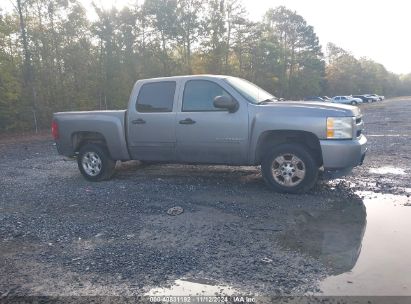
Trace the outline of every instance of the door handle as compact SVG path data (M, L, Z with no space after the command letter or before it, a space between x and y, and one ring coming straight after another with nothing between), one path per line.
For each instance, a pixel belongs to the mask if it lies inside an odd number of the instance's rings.
M143 119L139 118L135 120L130 121L134 124L144 124L147 122Z
M187 119L181 120L178 122L181 124L192 124L196 123L195 121L190 118L185 118Z

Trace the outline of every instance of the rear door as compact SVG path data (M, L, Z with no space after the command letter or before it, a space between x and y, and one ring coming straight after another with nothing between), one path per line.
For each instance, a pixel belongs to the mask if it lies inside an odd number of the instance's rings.
M171 161L175 160L175 148L176 144L175 123L176 115L173 109L176 99L177 85L176 81L157 81L153 82L147 82L143 84L138 91L138 95L134 103L134 107L129 108L128 113L128 124L127 128L128 132L128 141L129 149L133 159L142 160Z
M195 80L188 80L181 84L183 91L180 105L176 120L177 154L177 160L184 162L226 164L244 164L247 160L248 126L248 113L247 104L240 102L238 110L232 114L226 110L218 109L213 106L213 101L216 96L225 95L231 96L227 87L225 90L222 85L210 80L197 79Z

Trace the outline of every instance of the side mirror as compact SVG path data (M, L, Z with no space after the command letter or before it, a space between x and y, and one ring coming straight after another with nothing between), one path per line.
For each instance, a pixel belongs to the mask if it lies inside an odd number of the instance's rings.
M216 96L214 99L213 103L214 107L227 110L231 113L233 113L237 111L239 107L239 103L236 100L229 96Z

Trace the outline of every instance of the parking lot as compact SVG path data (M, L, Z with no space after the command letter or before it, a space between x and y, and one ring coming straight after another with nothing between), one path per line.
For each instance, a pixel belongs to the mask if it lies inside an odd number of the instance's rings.
M366 127L365 133L369 141L369 150L364 164L344 179L320 182L310 193L302 195L286 195L273 192L265 186L258 167L199 166L155 164L143 165L136 161L119 164L116 177L110 181L95 183L87 182L81 177L75 161L58 155L49 135L24 136L19 139L0 138L0 274L0 295L87 295L188 294L240 293L264 295L338 294L345 295L411 295L411 274L403 269L411 269L410 225L411 207L411 98L399 98L361 105ZM169 215L166 211L175 206L183 207L183 214Z

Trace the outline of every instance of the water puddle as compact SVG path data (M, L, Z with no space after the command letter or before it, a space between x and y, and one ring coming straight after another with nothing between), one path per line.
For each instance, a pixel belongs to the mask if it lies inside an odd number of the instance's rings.
M369 171L370 173L375 174L387 174L400 175L404 175L406 174L404 169L399 168L395 167L385 166L386 167L375 168L371 168Z
M292 228L285 231L281 241L285 247L304 253L322 261L327 268L329 276L322 281L319 285L321 292L316 295L335 296L411 296L411 198L404 195L383 194L370 191L358 191L348 201L334 201L328 210L297 210L294 215ZM170 286L153 288L146 293L147 296L205 296L222 295L229 296L241 294L240 290L208 280L197 280L182 278L173 282Z
M317 214L304 211L299 211L295 218L296 223L293 228L285 232L281 241L288 248L305 253L322 261L328 268L331 274L336 275L349 271L353 268L356 263L361 250L362 240L366 226L366 214L365 207L360 198L358 196L357 199L349 202L342 202L328 210L321 210Z
M211 281L203 279L199 280L177 279L171 286L167 287L157 287L152 289L145 294L148 296L182 296L180 295L189 296L199 296L203 295L206 296L223 295L230 296L234 294L238 294L238 291L233 288L229 286L220 285L216 284Z
M347 262L343 274L339 270L319 284L323 295L330 295L383 296L411 296L411 199L406 196L368 192L357 192L363 199L366 210L367 223L360 247L361 249L355 262L349 266Z
M330 276L320 282L320 295L335 296L411 296L411 198L404 195L382 194L369 191L358 191L350 201L340 203L328 210L322 210L317 213L301 211L296 215L295 224L290 230L285 232L282 241L285 246L309 255L320 260L327 266Z

